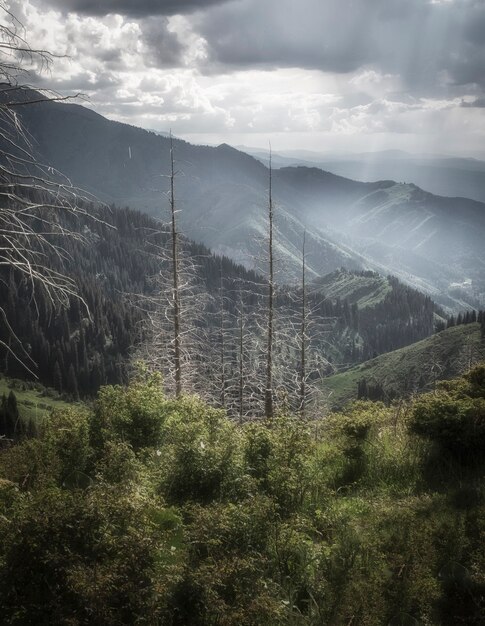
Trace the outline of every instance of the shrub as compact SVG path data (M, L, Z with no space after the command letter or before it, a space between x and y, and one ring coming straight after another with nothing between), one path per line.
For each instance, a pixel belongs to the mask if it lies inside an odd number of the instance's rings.
M85 484L92 456L92 451L89 444L89 414L85 411L77 409L66 409L61 411L55 411L44 420L43 431L39 439L26 439L4 451L0 457L0 474L17 484L24 489L29 489L50 484L78 486Z
M415 402L410 423L411 430L421 436L440 445L443 450L451 453L465 461L468 455L474 457L485 449L485 398L471 397L467 394L463 394L460 387L459 392L445 389L440 389L433 393L425 394Z
M42 439L48 449L52 450L53 454L60 460L60 474L59 479L74 486L85 482L85 474L89 471L92 455L89 438L89 424L90 414L85 410L73 409L69 408L61 411L55 411L44 423L44 431Z
M259 496L234 504L214 503L205 507L198 505L189 508L187 534L190 546L190 565L182 588L184 601L181 605L184 617L181 623L200 624L220 624L226 626L250 626L285 623L280 620L284 613L284 606L279 599L278 588L271 578L270 560L267 554L267 544L277 522L272 501L266 497Z
M146 447L153 447L159 445L161 440L161 427L167 413L167 403L162 392L160 376L154 374L144 380L138 379L126 387L118 386L107 386L100 389L96 403L94 416L91 425L91 440L94 446L99 449L107 441L111 440L126 441L136 450Z
M243 487L242 470L239 455L239 432L236 426L228 420L223 411L212 409L193 397L167 403L168 417L164 425L160 452L161 478L161 490L170 502L179 503L185 501L206 502L237 495Z
M315 469L311 459L315 446L315 442L311 434L311 425L299 419L285 416L272 419L271 425L266 422L247 425L244 430L244 452L245 472L254 479L260 490L275 499L281 515L287 516L302 506L306 496L310 493L315 477Z
M355 484L363 477L368 468L368 448L367 443L371 435L376 433L381 426L390 420L390 410L381 403L377 403L366 401L359 401L351 404L344 413L330 415L327 421L328 425L329 435L333 438L341 453L342 457L340 465L340 475L335 476L336 484L341 487Z
M150 624L161 623L165 609L180 578L184 559L184 549L174 550L174 541L180 547L179 530L182 521L170 512L170 525L160 503L144 495L135 487L114 487L101 483L82 492L71 492L54 488L42 489L17 501L13 515L16 524L5 525L0 540L0 588L0 608L4 622L10 624Z

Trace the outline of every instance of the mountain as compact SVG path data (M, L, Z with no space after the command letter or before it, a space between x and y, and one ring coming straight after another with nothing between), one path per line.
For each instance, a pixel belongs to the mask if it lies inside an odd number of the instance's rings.
M374 272L364 271L359 272L340 269L313 282L309 290L310 294L324 295L326 301L342 306L342 313L345 323L341 329L342 336L333 342L340 347L341 353L339 360L340 367L345 363L341 356L347 356L346 363L369 359L376 355L388 352L417 341L432 334L436 324L443 324L442 312L430 298L402 283L393 276L384 277ZM342 345L347 344L347 350L342 353Z
M78 229L83 235L84 242L74 238L63 238L64 259L51 251L47 261L51 267L73 279L88 310L75 298L71 299L69 310L55 312L47 295L39 288L36 293L36 306L32 306L32 294L23 277L0 267L0 300L14 332L38 367L36 371L42 384L56 389L67 397L92 396L102 384L121 383L126 380L126 363L133 359L136 346L147 341L144 322L146 307L133 307L133 300L139 302L157 292L153 277L159 273L164 262L154 255L154 243L161 248L168 246L168 235L153 218L132 209L102 208L94 215L98 218L64 215L62 225L67 230ZM437 309L430 298L393 278L355 274L347 270L341 270L323 279L308 290L308 333L311 351L324 363L314 375L321 376L349 363L354 364L373 355L398 348L428 336L433 332ZM224 281L224 313L228 376L237 351L234 347L239 302L243 297L248 339L258 356L264 343L260 316L265 306L267 289L262 277L225 257L215 255L202 245L182 239L181 244L184 254L198 266L192 281L198 304L197 326L205 328L204 359L219 341L221 273ZM295 329L300 319L300 296L298 288L284 287L277 290L275 332L279 338L288 326ZM12 337L3 325L0 329L0 360L2 371L10 377L24 378L27 372L4 348ZM294 346L296 333L292 332L279 344L276 359L285 358L285 369L292 373L298 369L298 354ZM359 308L355 293L362 290L363 283L382 285L379 297L367 298L366 306ZM341 287L343 281L348 284L345 294Z
M344 243L363 259L363 264L376 269L382 273L391 273L433 295L436 300L446 306L463 308L467 303L475 307L483 301L485 290L483 271L485 256L483 241L485 233L485 205L468 199L439 197L424 191L412 184L399 184L385 180L363 189L362 184L336 177L316 168L297 167L278 169L279 175L291 183L305 209L306 220L320 230L330 229L332 233L338 233L339 243Z
M336 174L363 181L371 181L386 178L401 181L412 182L424 189L434 194L452 197L465 197L485 203L485 161L471 158L443 157L437 156L421 157L409 155L399 155L379 154L375 155L364 155L354 160L342 160L338 161L325 159L319 162L319 166Z
M347 370L324 379L322 386L331 407L340 408L350 401L358 398L359 385L365 380L367 388L377 390L381 399L400 397L432 388L436 380L452 378L464 372L475 363L485 358L485 341L478 322L449 328L430 337L403 348L379 356Z
M314 280L310 288L313 291L318 291L324 294L326 298L334 300L338 299L345 300L351 305L355 304L360 309L374 307L383 301L392 290L391 279L370 271L358 272L341 268L334 272Z
M452 197L466 197L485 203L485 161L477 158L469 158L438 155L416 155L398 150L389 150L357 154L341 155L326 154L310 151L296 150L278 152L273 155L273 166L278 168L292 166L317 167L341 176L364 182L369 182L384 179L411 182L434 194ZM259 149L240 146L241 150L255 157L266 165L268 164L268 153Z
M413 184L396 183L390 180L371 183L357 182L316 168L286 167L273 171L273 188L276 211L276 238L281 280L295 280L300 274L302 232L307 230L307 263L310 276L318 277L341 267L376 270L384 274L390 273L432 295L435 300L452 310L479 306L485 297L484 263L485 204L463 198L445 198L425 192ZM92 192L108 203L134 207L157 217L166 216L169 163L169 139L141 129L111 121L79 105L50 102L19 108L24 125L34 140L39 158L68 175L75 184ZM266 213L269 170L256 159L225 144L216 147L196 146L180 140L173 140L177 164L176 199L182 228L186 235L247 266L264 270L264 255L260 248L266 232Z

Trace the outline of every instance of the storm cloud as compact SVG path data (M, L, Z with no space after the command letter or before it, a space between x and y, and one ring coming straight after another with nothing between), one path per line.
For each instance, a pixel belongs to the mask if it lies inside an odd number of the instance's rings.
M194 17L195 27L208 43L209 59L218 69L296 67L339 73L348 73L368 65L387 73L400 74L408 88L430 93L434 90L443 91L442 87L475 83L485 89L485 3L472 0L438 1L414 0L312 0L296 3L291 0L247 0L211 9Z
M485 137L485 4L482 0L299 0L122 0L9 0L9 6L24 24L32 44L59 54L45 83L61 91L82 91L88 95L94 109L115 119L161 131L171 129L190 140L267 145L268 133L281 145L319 149L320 145L368 151L372 146L433 151L483 151ZM42 75L33 75L35 84L41 84Z
M189 13L198 10L205 9L210 6L218 4L222 4L229 0L48 0L44 3L54 7L65 12L75 12L84 15L99 16L103 16L111 14L118 14L138 18L156 15L169 15Z
M74 12L88 16L102 16L118 14L138 21L152 58L148 59L150 66L184 65L182 47L174 35L167 35L166 20L168 16L186 14L193 35L204 41L206 54L197 59L197 69L205 74L254 69L299 68L347 74L369 66L385 74L399 74L407 89L423 95L442 93L456 86L476 85L477 90L485 90L485 2L479 0L317 0L135 0L36 0L66 13Z
M485 98L476 98L475 100L471 101L462 101L460 105L461 107L468 108L485 108Z

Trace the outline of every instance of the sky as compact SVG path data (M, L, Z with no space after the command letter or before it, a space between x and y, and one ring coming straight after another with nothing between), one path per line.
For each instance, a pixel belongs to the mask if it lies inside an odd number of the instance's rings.
M412 152L485 157L485 0L4 0L25 27L25 37L32 47L46 49L58 55L47 72L33 69L29 81L36 87L50 87L63 94L81 92L87 96L86 105L108 118L159 131L173 130L174 134L196 143L243 145L266 149L270 140L275 151L303 149L327 153L368 152L395 148Z

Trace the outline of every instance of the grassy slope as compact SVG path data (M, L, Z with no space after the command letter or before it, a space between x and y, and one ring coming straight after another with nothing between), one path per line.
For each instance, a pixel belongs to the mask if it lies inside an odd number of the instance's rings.
M46 390L40 385L6 378L0 375L0 398L3 394L8 395L12 389L17 399L20 416L26 420L32 418L37 419L41 419L48 413L55 409L61 409L70 406L67 402L54 397L46 396Z
M319 279L314 283L318 290L322 290L326 297L333 300L339 298L342 300L346 299L350 304L357 303L359 308L373 307L384 299L387 293L391 291L391 287L386 277L378 275L370 276L364 276L342 269L331 273Z
M479 324L475 323L451 328L409 346L380 356L348 370L324 379L323 389L329 396L329 405L334 408L340 408L348 402L357 398L357 386L359 381L364 378L371 384L379 382L387 392L404 394L422 390L438 379L451 378L466 370L472 363L485 357L485 343L481 338Z

